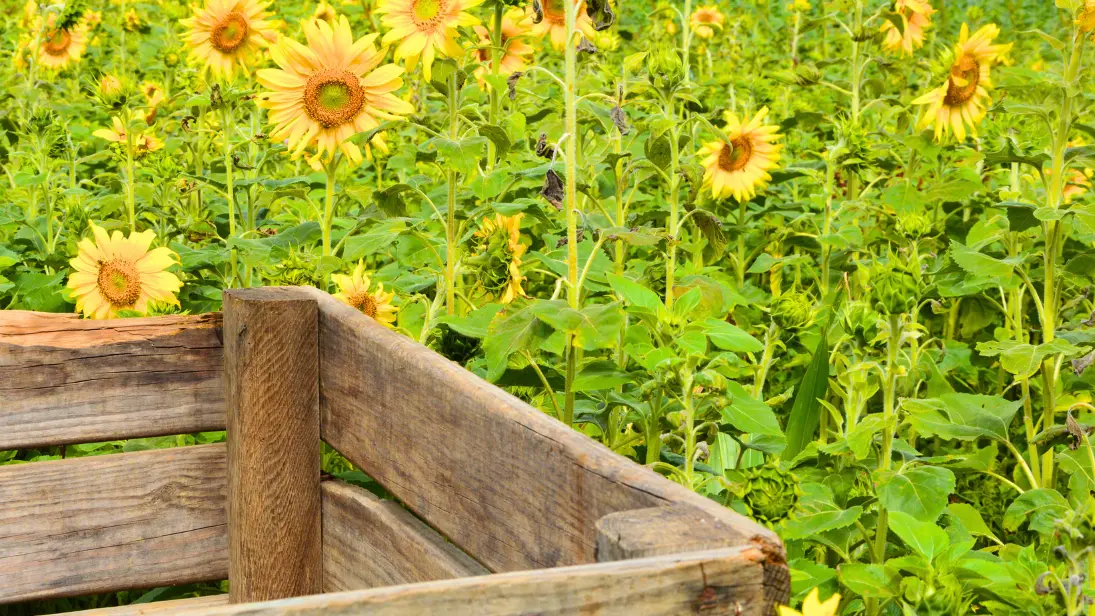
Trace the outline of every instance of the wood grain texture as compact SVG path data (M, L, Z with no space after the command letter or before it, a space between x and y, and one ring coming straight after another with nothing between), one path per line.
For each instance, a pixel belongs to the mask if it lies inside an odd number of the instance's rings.
M321 448L318 403L319 371L317 302L299 294L262 289L227 290L224 295L224 349L228 442L228 517L230 600L234 603L267 600L322 592L320 493Z
M182 609L165 612L159 616L347 616L352 615L387 616L533 616L569 615L626 616L678 616L682 614L701 614L707 616L766 616L762 585L764 554L758 548L733 548L617 562L502 574L305 597L277 601L198 610Z
M216 444L15 465L0 466L0 603L224 579L228 572L225 502L226 486L226 447Z
M229 598L227 594L207 596L154 602L115 607L76 611L66 613L66 616L159 616L163 613L181 609L188 610L202 610L229 604Z
M618 455L415 342L397 334L318 290L303 290L315 297L320 309L321 417L323 438L420 516L489 569L500 572L595 562L595 522L608 513L675 503L687 503L726 522L729 544L759 546L776 566L785 566L783 547L775 533Z
M221 315L177 316L102 321L82 320L73 315L0 310L0 414L0 450L218 430L225 427L222 374L222 351L218 333Z
M338 481L326 481L322 486L324 592L333 592L489 574L488 571L394 501L383 500L366 490Z

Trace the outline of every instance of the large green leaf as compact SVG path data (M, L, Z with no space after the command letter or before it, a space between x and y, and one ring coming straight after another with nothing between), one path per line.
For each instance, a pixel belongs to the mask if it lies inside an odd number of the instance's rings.
M577 347L588 350L610 347L616 343L619 330L623 322L623 314L618 303L592 304L580 310L572 309L564 300L543 300L533 303L533 311L538 318L558 331L574 335L574 343Z
M993 279L1005 283L1011 279L1014 268L1013 263L992 257L967 246L959 242L952 240L950 254L953 260L964 270L976 276Z
M949 538L945 531L932 522L925 521L901 511L890 511L889 528L909 547L929 561L942 552L949 546Z
M727 391L731 403L720 410L723 420L744 433L782 437L783 433L780 427L778 420L767 404L752 397L742 386L735 382L727 381Z
M845 509L838 506L833 502L832 490L827 486L817 483L807 483L802 487L803 493L796 508L795 515L784 522L780 534L783 539L805 539L826 531L849 526L856 523L864 509L858 505Z
M933 435L948 439L971 440L984 437L1008 440L1007 428L1015 414L1023 406L1021 401L1009 401L1001 397L975 394L950 393L936 398L903 400L902 405L909 413L907 420L919 433L926 436Z
M703 324L706 335L715 346L723 350L746 353L763 351L764 344L740 328L727 322L715 319L707 319Z
M903 512L924 521L935 521L947 505L949 495L954 492L956 483L953 472L945 468L929 466L907 467L897 470L877 470L874 475L880 504L891 512Z
M791 460L813 440L819 425L822 406L818 401L825 397L828 390L829 370L827 337L823 331L812 359L797 387L794 402L787 424L787 434L788 444L781 455L784 460Z
M1044 488L1038 488L1023 493L1007 508L1003 520L1004 528L1010 531L1015 531L1026 521L1031 530L1045 534L1053 532L1055 520L1063 517L1069 508L1068 503L1062 495L1054 489Z
M846 563L838 566L838 574L841 582L852 591L865 597L887 599L896 596L900 588L901 576L897 570L882 565L872 564Z
M1044 359L1049 356L1060 354L1069 357L1086 352L1090 348L1084 347L1078 347L1061 338L1055 338L1052 342L1044 344L1034 345L1012 341L998 341L982 342L977 344L977 349L982 355L990 357L999 356L1002 367L1008 372L1015 375L1020 379L1028 379L1038 371Z
M536 316L535 303L517 310L500 319L495 320L490 332L483 343L483 347L488 368L487 375L488 380L495 381L504 373L510 356L515 353L525 350L535 350L551 333L551 328Z

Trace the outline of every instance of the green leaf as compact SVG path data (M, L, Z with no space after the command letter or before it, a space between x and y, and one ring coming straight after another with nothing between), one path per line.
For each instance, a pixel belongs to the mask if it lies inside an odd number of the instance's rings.
M823 532L852 525L862 515L863 509L859 505L844 509L834 504L832 490L827 486L817 483L808 483L803 486L803 494L800 499L794 516L784 522L780 534L783 539L805 539Z
M999 540L984 521L980 513L975 507L966 503L952 503L947 506L946 510L947 514L957 519L972 535L988 537L999 543Z
M503 309L503 305L495 303L488 303L463 317L458 317L454 315L444 315L435 320L439 324L445 324L451 329L462 335L479 339L485 338L488 334L490 324L496 315Z
M948 547L950 542L946 531L931 522L922 521L913 516L901 511L891 511L889 515L889 527L905 544L916 552L930 561Z
M838 575L842 584L852 591L864 597L886 599L894 597L900 588L901 575L895 569L875 564L846 563L838 566Z
M1069 508L1068 503L1060 493L1053 489L1045 488L1038 488L1026 492L1020 495L1006 510L1003 521L1004 528L1009 531L1017 531L1024 522L1028 522L1028 527L1035 532L1046 534L1053 532L1055 520L1064 516Z
M739 384L733 381L727 381L727 392L730 398L730 404L720 410L723 420L744 433L782 437L783 433L780 427L778 420L767 404L754 398Z
M537 317L558 331L574 335L574 343L577 347L588 350L611 347L616 343L619 330L623 322L623 314L618 303L598 304L589 305L579 311L572 308L563 300L543 300L534 303L534 310Z
M995 279L1005 282L1010 280L1014 268L1011 263L986 255L952 239L950 253L953 260L964 270L976 276Z
M499 159L504 159L511 148L512 144L505 130L499 126L488 124L479 126L478 131L480 135L487 138L495 145L496 155Z
M874 475L880 504L892 512L903 512L922 520L933 521L937 519L947 505L948 497L955 491L955 478L953 472L947 469L932 466L904 467L899 471L887 470L877 470Z
M573 389L578 392L612 389L619 385L630 383L633 379L628 373L619 369L614 361L604 360L597 360L584 365L579 371L574 380Z
M660 298L655 292L628 278L614 274L608 274L607 277L613 291L634 307L656 315L664 306Z
M933 435L948 439L972 440L983 436L1007 441L1008 436L1007 430L1012 418L1022 405L1021 401L1009 401L1001 397L976 394L951 393L935 398L902 400L902 407L909 411L907 422L924 436Z
M457 141L442 137L436 137L431 141L444 159L445 163L466 176L471 176L478 170L478 160L485 155L485 146L487 138L479 136L470 136Z
M535 350L552 333L549 326L536 317L535 304L531 304L513 312L504 318L496 321L484 342L483 347L488 368L487 379L494 382L504 373L510 356L515 353L525 350Z
M717 347L724 350L743 353L764 351L764 344L740 328L724 321L710 318L703 322L704 331L712 343Z
M1091 349L1087 347L1078 347L1061 338L1055 338L1052 342L1038 345L1034 345L1012 341L995 341L978 343L976 348L982 355L990 357L999 355L1002 367L1008 372L1015 375L1020 379L1028 379L1038 371L1044 359L1049 356L1062 354L1066 357L1082 354Z
M810 363L796 389L795 399L787 423L787 433L788 443L782 454L782 459L791 460L813 440L819 425L822 407L818 400L825 398L828 390L829 368L827 338L823 327L821 336Z

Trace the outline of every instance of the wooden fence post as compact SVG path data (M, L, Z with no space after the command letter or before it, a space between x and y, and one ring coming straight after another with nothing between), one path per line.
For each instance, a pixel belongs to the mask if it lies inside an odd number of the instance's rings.
M319 370L317 305L314 299L289 289L235 289L224 292L224 351L228 439L228 529L230 600L234 603L269 600L322 592L320 493L321 447L318 396Z

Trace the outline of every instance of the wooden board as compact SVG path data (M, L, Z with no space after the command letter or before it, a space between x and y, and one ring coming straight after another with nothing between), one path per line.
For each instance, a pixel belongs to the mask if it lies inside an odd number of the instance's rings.
M327 481L322 484L324 592L344 591L489 574L487 570L469 557L394 501L384 500L365 490L339 481Z
M154 602L107 608L100 608L66 613L66 616L159 616L165 612L182 609L200 610L229 604L229 598L227 594L207 596Z
M347 616L351 615L388 616L510 616L595 614L599 616L679 616L683 614L701 614L705 616L769 616L763 596L762 567L767 557L758 548L732 548L710 551L536 571L527 571L297 598L269 602L196 609L180 609L163 612L157 616Z
M15 465L0 466L0 603L226 579L228 571L225 505L226 483L226 447L216 444Z
M444 535L492 571L511 571L595 562L596 520L612 512L677 503L687 503L726 522L728 542L734 545L758 545L776 566L785 566L782 544L773 532L618 455L415 342L393 332L320 291L304 289L291 292L312 294L320 306L321 426L324 439Z
M0 414L0 450L26 448L225 429L219 314L93 321L70 315L0 310Z

